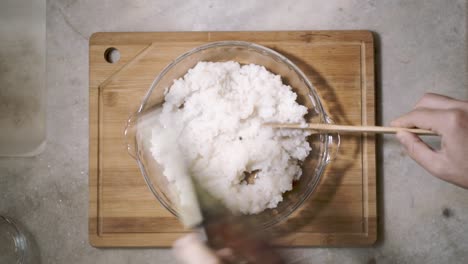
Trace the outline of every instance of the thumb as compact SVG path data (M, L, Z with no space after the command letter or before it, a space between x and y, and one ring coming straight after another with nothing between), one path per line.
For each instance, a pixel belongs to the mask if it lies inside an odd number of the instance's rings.
M437 175L439 171L440 158L437 153L419 138L419 137L412 133L405 131L400 131L395 135L400 142L405 148L409 156L413 159L420 165L432 174Z
M205 245L196 234L188 234L175 242L173 246L173 251L176 258L180 261L185 264L196 264L200 263L213 264L220 264L221 262L214 252Z

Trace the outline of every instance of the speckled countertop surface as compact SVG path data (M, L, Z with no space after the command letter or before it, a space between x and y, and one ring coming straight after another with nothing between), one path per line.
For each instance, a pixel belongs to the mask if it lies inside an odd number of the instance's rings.
M0 212L21 221L35 238L43 263L176 263L168 249L97 249L90 246L87 240L88 162L88 39L92 33L100 31L278 30L361 29L373 30L378 36L378 76L377 88L379 99L377 106L381 115L381 124L388 124L391 119L411 109L414 104L427 90L461 98L468 98L466 41L467 17L467 2L462 0L446 1L375 1L194 1L106 0L102 1L82 0L49 0L47 5L47 146L43 153L33 158L0 158ZM379 242L371 248L301 248L285 250L292 260L303 260L307 263L464 263L468 257L468 192L433 178L406 156L393 137L387 135L381 139L381 172L379 176L379 212L382 217Z

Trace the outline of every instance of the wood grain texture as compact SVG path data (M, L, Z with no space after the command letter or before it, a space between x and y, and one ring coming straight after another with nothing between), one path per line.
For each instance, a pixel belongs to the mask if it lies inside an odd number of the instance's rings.
M89 218L89 240L92 245L98 247L169 247L175 239L187 232L172 214L160 205L146 186L135 161L128 155L123 132L128 117L136 111L144 94L157 74L173 59L192 48L208 42L224 40L240 40L254 42L271 48L285 55L302 69L317 89L327 111L336 123L346 125L375 125L374 82L374 51L372 34L366 31L284 31L280 32L165 32L143 33L94 33L89 42L90 83L89 94ZM375 141L374 135L342 135L341 148L336 158L327 168L318 187L304 206L278 228L285 229L295 227L288 235L278 238L275 243L282 246L362 246L374 244L377 237ZM110 47L117 48L121 54L120 60L113 64L106 62L103 52Z
M419 129L396 127L374 126L357 126L345 125L313 123L300 124L298 123L268 123L268 125L275 128L288 128L308 130L314 131L318 133L323 133L328 132L335 133L362 133L385 134L396 134L397 132L404 131L419 135L437 135L436 132L424 129Z

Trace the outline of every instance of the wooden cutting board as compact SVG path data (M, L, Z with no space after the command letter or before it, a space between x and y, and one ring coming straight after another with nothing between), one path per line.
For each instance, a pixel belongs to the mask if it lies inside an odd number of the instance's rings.
M94 33L90 39L89 46L90 83L89 106L89 238L92 245L98 247L168 247L178 238L186 233L175 217L159 204L145 184L135 161L127 153L123 132L128 117L136 111L144 94L157 74L176 57L192 48L208 42L224 40L240 40L254 42L271 48L285 55L303 70L317 89L327 111L336 123L348 125L375 125L374 84L374 50L372 33L367 31L285 31L281 32L168 32L146 33ZM377 236L375 136L341 136L341 147L336 158L328 167L317 189L303 207L280 227L286 228L295 227L289 235L278 238L276 244L284 246L358 246L374 244ZM120 51L120 60L115 63L106 62L105 54L111 47Z

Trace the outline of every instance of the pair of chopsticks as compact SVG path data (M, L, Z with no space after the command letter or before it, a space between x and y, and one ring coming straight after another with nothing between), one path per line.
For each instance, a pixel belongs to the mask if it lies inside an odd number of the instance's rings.
M311 123L301 124L290 124L274 123L270 123L266 125L276 128L301 129L311 130L319 132L329 132L352 133L361 133L384 134L394 134L400 131L405 131L413 133L419 135L426 135L435 136L438 134L429 130L424 129L408 128L394 127L372 126L354 126L346 125L324 124L319 123L315 124Z

